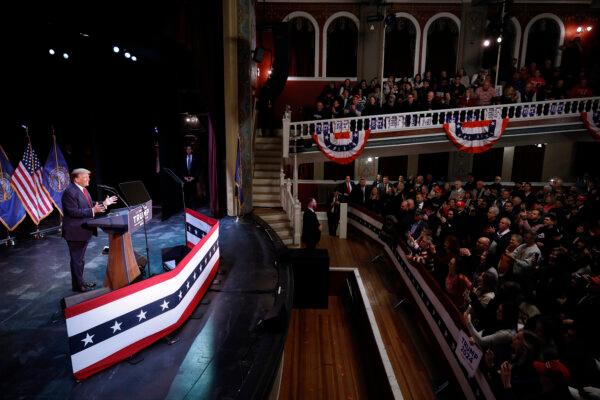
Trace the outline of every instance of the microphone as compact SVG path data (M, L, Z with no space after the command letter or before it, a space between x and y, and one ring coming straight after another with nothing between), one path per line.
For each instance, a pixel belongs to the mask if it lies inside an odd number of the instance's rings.
M97 184L97 187L108 191L115 192L116 192L116 189L106 185L101 184Z

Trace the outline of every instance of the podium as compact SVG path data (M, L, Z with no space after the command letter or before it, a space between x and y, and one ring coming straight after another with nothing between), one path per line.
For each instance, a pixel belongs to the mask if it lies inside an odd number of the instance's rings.
M141 275L137 263L132 244L131 234L144 226L152 217L152 200L146 202L126 208L115 209L108 214L102 217L89 220L87 224L90 227L100 228L108 234L109 238L109 256L106 276L104 282L104 286L114 290L128 285Z

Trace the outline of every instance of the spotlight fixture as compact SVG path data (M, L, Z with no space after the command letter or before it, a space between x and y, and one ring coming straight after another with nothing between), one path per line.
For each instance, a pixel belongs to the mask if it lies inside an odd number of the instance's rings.
M368 161L369 163L373 161L373 158L372 157L368 157L367 159L367 163Z
M131 56L131 60L135 62L136 60L137 62L137 57L135 56Z
M69 59L69 54L65 52L64 54L63 52L63 58L65 59Z
M190 117L186 117L186 122L189 122L187 123L191 122L191 118Z
M583 31L583 27L582 26L578 26L576 30L577 33L581 33Z
M539 143L535 145L537 146L535 147L542 148L543 146L543 144Z
M587 32L591 32L592 30L592 26L587 26L586 29Z
M114 53L118 53L120 52L120 48L117 46L113 46L113 51Z
M272 69L269 69L268 74L270 77L273 71Z
M51 55L55 55L55 50L51 48L50 50L49 48L49 54Z
M485 39L483 43L484 48L485 47L489 47L490 45L490 41L489 39Z
M129 52L125 52L124 54L125 58L129 59L130 57L131 59L131 54Z
M503 39L502 36L500 36L496 39L497 43L501 43Z

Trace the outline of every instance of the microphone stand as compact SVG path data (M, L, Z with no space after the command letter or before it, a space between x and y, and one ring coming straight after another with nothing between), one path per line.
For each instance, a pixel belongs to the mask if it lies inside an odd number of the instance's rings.
M188 244L187 243L187 225L185 215L186 206L185 201L185 195L184 186L185 184L170 168L164 167L161 169L164 170L174 181L180 185L181 191L181 196L183 205L184 215L184 245Z
M150 276L150 270L151 266L149 252L148 239L146 223L146 208L145 204L142 204L143 220L143 225L145 241L145 248L147 260L147 266L146 271L147 278L151 277ZM106 185L97 185L98 187L107 191L115 195L123 202L129 213L131 212L131 207L119 193L116 189Z

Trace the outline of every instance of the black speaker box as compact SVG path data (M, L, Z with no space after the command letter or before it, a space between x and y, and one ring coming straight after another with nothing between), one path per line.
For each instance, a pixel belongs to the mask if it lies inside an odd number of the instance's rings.
M327 249L293 249L289 254L293 272L294 280L294 300L293 304L294 308L328 308L329 272L329 257Z

